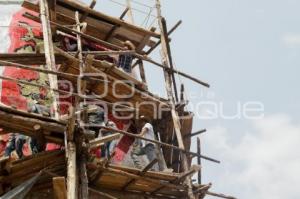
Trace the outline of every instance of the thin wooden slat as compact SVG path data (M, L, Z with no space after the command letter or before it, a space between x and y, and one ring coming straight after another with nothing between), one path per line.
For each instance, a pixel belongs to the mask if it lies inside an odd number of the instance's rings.
M54 199L67 199L66 186L66 184L65 177L54 177L52 180L53 184L53 187Z

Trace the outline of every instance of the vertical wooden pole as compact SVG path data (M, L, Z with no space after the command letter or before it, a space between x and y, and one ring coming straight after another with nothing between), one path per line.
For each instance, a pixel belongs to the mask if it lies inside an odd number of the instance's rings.
M199 136L197 139L197 154L201 154L201 144ZM198 184L201 184L202 182L201 178L202 178L201 170L202 170L201 168L198 172ZM197 160L198 165L202 166L201 163L201 159L198 155Z
M170 101L171 109L171 113L173 121L176 137L177 137L178 145L180 148L185 149L185 148L182 137L181 130L180 132L181 127L179 118L177 113L175 109L175 106L173 97L172 93L171 82L172 82L170 73L167 72L169 71L164 70L165 79L166 85L166 89L169 101ZM157 12L158 17L158 21L161 32L162 55L162 59L163 65L169 68L170 68L169 62L168 60L167 45L166 41L167 42L168 38L164 37L167 35L164 31L162 20L161 11L160 0L156 0ZM189 186L188 193L188 197L191 199L195 199L195 196L192 189L192 184L191 179L190 177L186 177L185 183ZM189 169L188 161L186 155L186 154L181 153L182 160L182 164L184 171L188 171Z
M127 14L129 18L129 22L133 24L134 24L134 21L132 9L130 0L126 0L127 8L129 9L127 13Z
M167 32L167 26L166 21L162 16L161 18L161 26L163 30L162 32L163 36L165 39L165 46L166 54L169 66L172 70L174 69L171 50L170 47L170 45ZM176 81L175 77L174 72L171 72L170 74L173 86L174 94L176 102L178 102L178 93L177 88Z
M86 160L87 160L84 148L81 148L81 152L80 165L80 184L81 182L80 191L80 197L81 199L85 199L89 197L88 190L88 181L86 165ZM80 75L82 79L84 75L84 74L86 70L86 65L84 59L83 61L82 48L82 42L81 37L78 33L77 36L77 42L79 63L80 71ZM79 14L77 10L75 13L76 27L78 32L81 32ZM79 88L81 93L81 95L85 95L86 86L86 82L85 80L81 80L81 88ZM84 107L83 106L84 110L83 119L84 123L87 122L87 116L86 107ZM79 140L80 143L85 141L83 140ZM84 99L84 106L85 106L86 102Z
M140 76L142 80L143 83L147 84L145 72L143 62L142 60L139 60L139 66Z
M183 102L184 102L184 84L181 84L180 98L180 101Z
M52 38L51 28L49 18L49 11L48 4L46 0L40 0L40 14L42 25L43 34L44 46L45 54L47 69L55 71L56 69L54 50L54 48ZM53 90L58 88L57 83L57 76L52 74L48 74L50 85L51 90L49 91L51 96L53 97L53 101L54 117L59 120L58 108L58 104L55 92Z
M77 177L76 157L76 147L74 143L75 142L68 142L67 145L67 185L67 198L70 199L77 199Z

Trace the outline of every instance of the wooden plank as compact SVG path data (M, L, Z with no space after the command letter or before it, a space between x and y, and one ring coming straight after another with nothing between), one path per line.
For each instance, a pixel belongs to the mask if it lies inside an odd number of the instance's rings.
M99 191L95 189L91 188L89 188L89 192L90 191L97 194L98 195L103 197L100 198L105 197L103 198L114 199L119 199L109 194L102 192Z
M148 166L147 164L140 173L141 176L145 176L143 175L154 166L158 161L159 160L156 159L152 160L149 164L148 162ZM136 181L136 179L130 179L122 188L122 190L126 190L130 185L135 183Z
M130 178L134 178L133 179L145 181L152 184L154 186L165 186L172 189L185 190L186 188L185 186L178 184L174 184L167 182L162 181L155 179L150 178L145 176L142 176L134 174L120 170L111 168L110 167L106 168L102 167L100 169L106 172L107 172L118 175L123 176ZM154 187L150 187L152 190L156 188Z
M54 199L67 199L66 185L65 178L66 177L56 177L52 178L53 187Z

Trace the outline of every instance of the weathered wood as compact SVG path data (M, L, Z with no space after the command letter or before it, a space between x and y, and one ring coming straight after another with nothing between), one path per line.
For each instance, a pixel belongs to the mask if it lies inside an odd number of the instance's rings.
M85 154L83 154L81 155L80 164L80 180L81 184L80 189L81 190L80 193L81 199L88 199L89 197L89 192L88 183L89 183L88 179L86 166L87 158Z
M197 165L193 165L190 170L187 171L183 173L178 177L176 177L178 178L174 180L171 182L176 184L182 181L183 180L185 180L185 178L192 176L192 175L202 169L201 168L201 167ZM156 193L165 187L166 186L162 186L158 188L152 192L152 194Z
M53 189L54 199L67 199L66 185L65 178L66 177L53 177L52 181L53 183Z
M140 76L143 82L143 83L147 84L145 72L143 63L140 59L139 64L139 66Z
M212 184L210 182L209 184L202 186L198 187L195 191L194 189L194 193L198 193L196 194L202 193L206 194L207 190L211 188Z
M121 135L120 133L116 133L114 134L113 134L105 136L98 138L95 139L90 141L89 143L89 147L90 149L98 147L102 145L107 142L109 142L116 139L119 139Z
M67 198L70 199L77 199L77 190L78 192L77 185L77 175L76 156L76 147L74 143L72 142L68 142L67 145L67 152L68 150L67 157Z
M40 0L40 13L42 25L43 34L44 46L47 68L50 70L56 70L55 58L54 51L51 29L50 25L49 14L48 2L45 0ZM58 108L58 104L56 94L52 91L54 90L49 90L50 94L53 99L54 118L58 119L59 117ZM57 82L57 78L55 75L51 75L49 74L48 76L50 84L51 89L57 89L58 87Z
M187 177L190 177L191 176L197 172L201 170L201 166L197 165L193 165L190 170L187 171L181 174L174 182L180 182Z
M125 177L132 178L138 180L146 181L147 182L152 183L155 185L160 186L164 186L166 187L175 189L180 190L186 190L186 186L178 184L174 184L169 182L161 181L156 179L150 178L144 175L144 176L139 175L130 173L125 171L120 170L111 168L110 167L106 168L105 167L101 167L100 170L108 172L117 174L123 176L127 176ZM155 188L154 186L153 188Z
M236 198L232 196L228 196L223 194L214 193L214 192L207 191L206 194L211 196L220 197L218 198L232 199L236 199Z
M109 194L102 192L99 191L95 189L89 187L89 191L90 191L97 194L97 195L101 196L105 198L112 199L119 199Z
M206 87L210 87L211 86L207 83L178 70L173 69L173 70L163 65L144 55L141 55L137 53L135 53L134 56L139 59L146 61L166 70L169 72L175 73L186 78L191 80L197 83ZM124 50L123 48L112 44L105 41L92 36L87 35L83 33L78 32L74 30L59 24L52 22L50 23L57 26L59 30L60 29L69 33L78 34L79 34L86 39L99 43L109 48L116 50ZM27 13L26 17L33 19L35 17Z
M185 139L190 139L190 138L195 136L206 132L207 130L206 129L202 129L202 130L197 131L190 134L185 135L184 138Z
M181 25L182 21L181 20L177 22L167 33L168 37L169 36ZM158 39L160 40L145 53L145 54L149 55L152 51L156 49L161 43L161 39Z
M129 23L124 22L124 21L114 17L109 16L105 14L92 9L87 5L82 4L81 2L70 0L57 0L57 4L60 6L68 7L72 10L77 10L81 13L85 13L86 12L91 16L92 16L97 19L101 19L104 21L108 21L110 24L119 25L130 31L134 32L138 34L144 34L142 35L148 34L154 37L159 38L159 34L158 33L154 33L148 30L133 25ZM34 11L38 11L38 8L35 3L33 3L29 0L25 0L23 4L23 7L25 7L29 9ZM99 22L102 20L98 20Z
M82 48L82 42L81 35L77 34L76 33L77 39L77 48L79 63L80 76L83 77L85 72L86 72L86 68L85 61L83 61ZM80 81L80 90L77 90L77 92L84 96L85 96L86 85L86 81L81 78ZM76 10L75 14L76 26L77 31L81 33L80 22L79 18L79 14ZM77 87L78 89L78 86Z
M141 177L142 176L155 165L158 161L159 160L156 159L152 160L149 164L144 167L140 173ZM130 185L135 183L136 181L136 179L130 179L122 188L122 190L126 190Z
M159 39L149 50L145 52L145 55L148 55L156 49L161 43L161 39ZM181 20L177 22L168 32L168 36L170 36L179 26L182 22ZM134 68L137 64L138 66L138 59L132 66ZM170 38L169 41L170 42L171 42Z
M56 16L56 0L46 0L48 1L49 11L49 17L50 21L54 21L55 22L57 17ZM51 30L54 34L56 32L56 28L57 27L53 26L52 25Z
M166 50L167 58L169 65L170 69L173 70L174 70L173 60L172 57L170 45L168 38L167 30L167 26L165 18L162 17L161 20L161 24L163 29L162 34L164 34L164 38L165 38L164 42L166 46ZM179 101L177 88L175 76L173 72L170 73L172 82L174 95L175 97L175 101L177 102Z
M154 64L154 65L159 67L169 72L175 73L186 78L191 80L197 83L206 87L210 87L210 85L209 84L187 74L178 70L174 69L173 70L160 63L159 63L156 61L155 61L149 57L141 55L136 53L137 54L134 54L135 57L139 59L141 59L150 63Z

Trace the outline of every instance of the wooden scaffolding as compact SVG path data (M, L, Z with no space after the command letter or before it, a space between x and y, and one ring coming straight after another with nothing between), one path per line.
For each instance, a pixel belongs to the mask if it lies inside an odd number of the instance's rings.
M159 31L154 28L148 30L123 21L124 16L131 8L126 8L119 18L112 17L93 9L96 4L95 0L88 6L76 0L41 0L37 1L25 0L22 6L32 12L25 12L22 16L41 24L43 35L43 46L39 46L36 53L0 53L0 65L34 71L47 74L49 79L49 85L42 85L6 76L0 76L4 80L46 89L50 92L53 97L53 111L52 118L15 109L15 107L0 105L0 124L1 132L21 133L27 136L35 137L43 145L49 142L61 145L61 149L53 151L46 151L17 160L6 158L0 159L0 194L2 199L13 198L35 198L39 197L63 199L90 198L180 198L199 199L209 195L225 198L234 198L209 191L211 184L201 184L201 158L218 163L219 161L201 154L199 138L197 152L191 152L190 148L192 137L206 131L192 132L193 115L185 109L186 102L183 96L183 85L179 92L176 84L175 73L205 87L210 86L206 83L181 71L175 69L170 50L170 34L181 24L181 20L172 28L168 30L165 18L161 15L160 1L156 0L157 15ZM78 103L87 101L92 92L95 97L92 99L107 104L110 108L114 106L121 110L137 115L143 115L153 119L156 130L162 132L159 140L149 140L133 133L101 126L115 133L101 138L93 138L82 124L86 119L88 109L84 107L78 108ZM162 150L167 165L174 172L159 172L150 170L157 160L151 162L141 170L112 164L110 159L98 161L91 161L88 152L90 147L97 146L120 137L122 135L146 140L155 144ZM145 61L155 66L161 68L164 74L167 99L156 96L148 90L144 65ZM120 55L129 54L134 57L133 68L139 66L140 80L121 70L115 64L101 58L110 55ZM67 94L75 98L75 103L69 115L61 115L59 109L59 94ZM67 52L54 45L54 41L66 36L74 38L77 42L77 52ZM59 78L70 81L72 85L78 87L77 91L66 91L59 88L57 82ZM102 51L85 51L83 47L83 41L101 45L110 50ZM161 47L162 61L156 61L149 56L157 47ZM116 89L120 95L131 95L122 99L128 103L119 103L121 99L113 95ZM129 41L135 46L135 50L127 50L124 45L125 41ZM193 182L192 176L198 172L198 183ZM197 158L199 164L191 166L192 158ZM128 104L144 104L141 106L129 106ZM45 65L45 68L33 67L36 65ZM106 96L100 96L105 90ZM98 74L93 76L85 74Z

